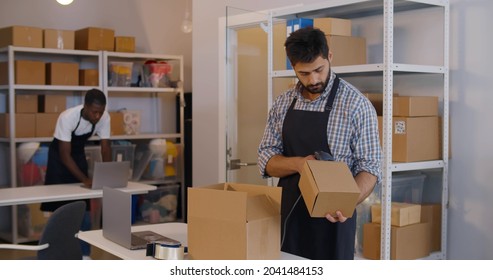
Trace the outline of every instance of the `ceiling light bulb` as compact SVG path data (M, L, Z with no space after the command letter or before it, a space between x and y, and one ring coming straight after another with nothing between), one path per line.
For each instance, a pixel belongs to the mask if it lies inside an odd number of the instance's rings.
M68 5L72 3L74 1L72 0L56 0L59 4L64 5Z

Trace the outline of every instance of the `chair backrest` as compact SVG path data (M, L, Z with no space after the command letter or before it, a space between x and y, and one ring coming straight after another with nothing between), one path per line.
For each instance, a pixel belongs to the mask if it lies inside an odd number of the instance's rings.
M86 209L86 203L83 201L76 201L64 205L55 210L48 220L39 241L40 245L48 243L49 247L46 249L38 251L37 258L45 260L73 260L82 259L82 254L80 240L75 235L79 232Z

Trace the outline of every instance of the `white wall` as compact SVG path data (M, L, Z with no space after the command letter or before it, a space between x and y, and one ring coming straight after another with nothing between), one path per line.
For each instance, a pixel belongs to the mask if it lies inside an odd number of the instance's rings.
M181 32L180 27L185 11L185 1L181 0L75 0L70 6L61 6L54 0L0 0L0 27L15 25L24 25L45 28L53 28L75 30L91 26L115 29L115 36L134 36L136 40L136 52L178 55L184 55L185 73L185 91L191 91L191 65L192 35Z
M493 72L489 55L489 50L493 44L493 35L487 28L493 25L493 19L490 15L493 8L493 0L451 0L451 21L450 98L452 159L450 160L449 185L450 196L448 258L453 259L493 259L493 222L488 205L493 201L493 184L489 181L493 166L493 150L490 144L493 137L493 125L489 122L493 100L491 92ZM296 1L292 0L276 1L263 1L218 0L214 1L194 1L193 8L194 19L193 48L194 99L193 112L194 125L193 130L194 139L193 180L195 186L220 181L218 166L219 142L224 135L218 135L220 121L218 111L218 104L222 101L218 95L218 17L225 16L227 6L239 7L249 10L261 10L301 3L316 3L321 1ZM423 56L434 50L422 48Z
M488 29L493 23L491 15L493 8L493 1L487 0L451 0L451 52L450 69L451 76L450 89L451 136L452 158L450 162L450 174L449 179L450 191L449 240L448 245L450 258L459 259L493 259L493 226L492 211L490 206L493 199L493 184L491 180L493 169L493 150L491 145L493 137L493 125L491 121L492 117L493 97L491 90L493 86L493 70L490 55L493 42L493 35Z

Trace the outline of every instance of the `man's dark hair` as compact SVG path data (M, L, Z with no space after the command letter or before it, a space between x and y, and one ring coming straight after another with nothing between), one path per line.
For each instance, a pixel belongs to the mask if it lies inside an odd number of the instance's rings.
M85 96L84 103L84 104L88 105L92 105L94 104L106 106L106 98L103 92L97 89L92 89L88 91L87 92Z
M286 53L290 61L293 66L297 64L298 62L307 63L313 62L317 57L321 56L326 59L328 59L329 51L329 47L324 32L323 32L317 28L310 27L306 27L297 30L291 33L285 42L285 47Z

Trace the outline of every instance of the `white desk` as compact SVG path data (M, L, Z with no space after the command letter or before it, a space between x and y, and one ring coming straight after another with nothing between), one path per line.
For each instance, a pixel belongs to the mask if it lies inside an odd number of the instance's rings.
M146 249L134 250L130 250L115 243L103 237L102 230L94 230L92 231L78 232L78 238L105 251L110 253L122 259L129 260L135 260L152 259L154 258L145 256L146 252ZM132 231L142 231L149 230L171 238L180 241L183 246L187 246L187 223L161 223L163 224L158 224L135 226L132 227ZM284 252L281 252L281 259L286 260L300 260L304 258Z
M102 190L94 190L81 187L79 182L75 184L45 185L24 187L8 188L0 188L0 206L18 205L45 202L60 201L96 198L102 198ZM143 194L156 189L156 186L149 185L135 182L129 182L127 187L121 190L134 194Z

